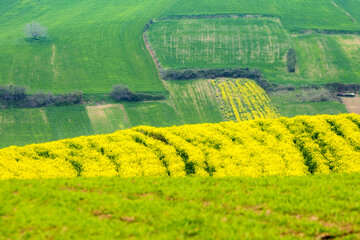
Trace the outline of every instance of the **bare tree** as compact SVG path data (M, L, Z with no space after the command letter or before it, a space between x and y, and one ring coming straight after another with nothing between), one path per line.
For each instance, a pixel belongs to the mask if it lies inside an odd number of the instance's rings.
M33 22L26 24L25 31L26 36L32 38L34 38L36 41L38 38L39 37L46 37L47 35L47 28L43 26L39 23L34 21L35 22Z

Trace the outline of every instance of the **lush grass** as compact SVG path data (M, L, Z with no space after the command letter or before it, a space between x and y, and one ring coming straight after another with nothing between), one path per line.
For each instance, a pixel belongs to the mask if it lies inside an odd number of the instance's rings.
M247 66L251 68L257 67L261 69L270 65L284 67L282 60L283 55L286 54L290 44L289 38L276 18L215 18L213 19L191 19L159 21L155 22L148 33L150 42L153 46L160 61L164 68L210 68L223 67L228 68L243 67Z
M142 33L145 23L154 18L177 14L241 13L271 14L278 16L288 30L293 30L313 28L334 29L360 29L360 25L351 21L342 11L327 0L315 1L308 0L280 1L257 0L250 3L244 0L239 1L235 0L224 1L166 0L135 1L125 0L120 2L115 0L106 1L86 0L87 1L73 0L58 1L50 0L39 1L31 0L5 0L0 3L0 68L0 84L9 83L27 86L34 90L44 90L56 92L65 92L73 90L81 90L87 93L96 93L109 92L113 84L120 83L128 84L131 90L154 91L160 92L164 89L156 74L156 70L150 56L145 49L142 37ZM25 39L23 31L25 24L34 20L38 21L49 28L49 36L46 40L36 41Z
M165 101L153 102L123 102L119 104L84 106L75 106L55 107L28 109L8 109L0 110L0 148L6 147L12 145L16 145L20 146L33 143L38 143L86 135L111 133L115 131L141 125L159 126L168 126L186 124L209 122L221 122L223 118L216 99L213 86L207 81L201 81L182 82L184 83L171 82L165 83L170 95Z
M111 133L119 129L124 129L130 127L129 119L123 105L121 104L108 104L110 105L87 106L87 112L93 129L95 134Z
M205 1L191 0L178 0L168 9L162 14L166 15L177 15L181 14L185 15L204 14L227 13L239 13L262 14L269 14L278 16L281 20L286 28L293 31L301 29L339 29L343 30L347 29L352 30L359 30L359 24L352 22L341 10L337 8L329 0L319 0L315 1L311 0L294 0L290 1L286 0L255 0L251 1L245 0L231 0L225 1L209 0Z
M223 121L225 118L221 113L219 108L219 104L216 97L215 89L210 80L193 80L189 81L170 81L166 82L166 88L170 91L169 104L174 107L178 119L181 119L182 123L190 124L191 123L197 123L210 122L210 123Z
M289 35L276 18L215 18L211 19L183 19L160 21L155 22L148 32L149 38L161 63L164 68L214 68L247 67L260 69L264 74L265 78L276 83L300 85L331 82L358 83L360 75L360 61L358 55L360 51L359 44L360 40L359 36L314 34L304 35ZM286 66L286 54L291 46L295 49L297 61L295 73L288 73Z
M297 115L310 115L327 114L331 114L333 115L341 113L347 113L347 111L344 104L337 101L329 101L325 102L311 102L293 103L274 103L275 106L277 106L280 112L283 116L289 117L293 117Z
M6 147L12 145L21 145L51 141L65 138L69 138L84 135L90 135L94 133L84 106L69 106L67 107L56 107L27 109L14 109L0 110L0 130L1 136L0 143L0 147Z
M40 1L28 0L20 1L5 0L0 2L0 84L10 83L27 86L34 90L43 90L55 92L66 92L74 90L81 90L87 93L97 93L110 92L113 85L119 83L127 84L131 90L152 91L160 92L165 90L159 80L152 60L145 48L142 37L142 33L145 23L150 19L156 17L161 10L166 6L167 0L158 1L126 0L120 2L115 0L106 1L86 0L88 1L72 0L58 1L50 0ZM23 29L25 24L34 20L49 28L48 39L33 41L25 38Z
M334 57L332 51L322 52L322 47L317 48L317 37L286 37L286 31L295 31L314 28L340 30L360 30L360 25L351 21L343 12L329 1L295 0L290 2L285 0L256 0L252 1L238 0L219 1L171 0L150 1L138 0L110 1L86 0L43 1L27 0L2 0L0 4L0 84L14 84L23 85L35 91L42 90L56 93L80 90L90 94L100 94L109 92L115 83L125 83L134 91L165 92L168 87L170 99L159 103L134 103L124 104L124 109L115 107L104 110L92 109L85 111L83 107L77 112L66 107L55 109L42 109L1 110L0 128L1 134L0 147L16 144L20 145L88 134L105 133L138 125L148 124L158 126L166 126L177 124L220 121L221 117L213 100L206 100L212 93L191 91L189 86L169 83L166 87L158 78L154 64L143 43L142 35L145 24L150 20L176 14L207 14L230 13L270 14L280 19L282 26L272 20L277 18L255 19L220 19L169 21L175 30L181 30L184 26L194 31L199 27L216 27L220 34L209 31L224 43L218 45L212 43L212 47L226 49L218 57L210 58L209 52L197 50L207 58L207 63L200 59L186 58L189 63L202 67L221 66L237 66L243 64L258 66L269 80L282 83L305 84L309 82L325 82L330 81L357 82L360 61L358 57L357 37L352 37L352 43L344 44L345 37L332 37L332 40L320 40L326 43L325 49L334 49ZM284 44L302 50L302 40L309 44L304 49L313 49L323 55L299 53L298 73L291 75L286 72L285 64L281 56L285 49ZM49 35L47 39L33 41L25 38L23 30L25 24L34 20L49 28ZM245 45L246 56L235 54L227 34ZM318 64L316 68L326 72L308 72L306 63ZM171 64L179 64L180 68L188 63L178 58L178 62L170 59ZM227 30L227 25L239 28L240 35ZM246 38L250 28L254 29L249 36L258 38L255 42ZM337 1L345 9L346 1ZM274 47L266 50L270 40ZM179 57L189 57L180 52ZM187 39L179 35L186 43ZM184 52L189 50L183 47ZM182 96L191 96L183 99Z
M51 131L48 120L44 109L10 109L8 110L0 110L0 147L6 147L12 145L21 145L33 143L44 142L54 140L52 136Z
M358 0L333 0L338 7L346 13L350 15L355 21L359 22L360 20L360 1Z
M140 178L133 179L109 178L87 178L44 180L13 180L0 182L0 239L108 239L121 238L144 239L273 239L312 239L324 237L342 237L346 239L359 239L360 207L359 174L353 175L324 175L299 177L231 178Z

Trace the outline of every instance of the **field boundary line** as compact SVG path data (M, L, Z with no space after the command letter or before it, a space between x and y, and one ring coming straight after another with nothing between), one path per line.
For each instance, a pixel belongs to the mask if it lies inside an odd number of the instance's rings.
M332 0L331 1L331 2L335 7L339 9L348 17L349 17L352 22L356 23L357 21L352 17L350 13L349 13L344 9L339 6Z

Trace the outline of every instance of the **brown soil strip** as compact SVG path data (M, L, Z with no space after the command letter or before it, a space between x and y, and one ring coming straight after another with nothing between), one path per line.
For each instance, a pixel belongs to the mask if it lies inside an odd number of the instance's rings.
M342 97L341 100L345 105L349 113L355 113L360 114L360 98L358 95L355 97Z

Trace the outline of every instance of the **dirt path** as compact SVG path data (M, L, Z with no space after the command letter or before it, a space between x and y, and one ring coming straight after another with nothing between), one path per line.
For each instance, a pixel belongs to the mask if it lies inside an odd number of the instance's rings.
M355 97L342 97L341 99L342 101L345 105L347 110L351 113L355 113L360 114L360 96L358 95Z

